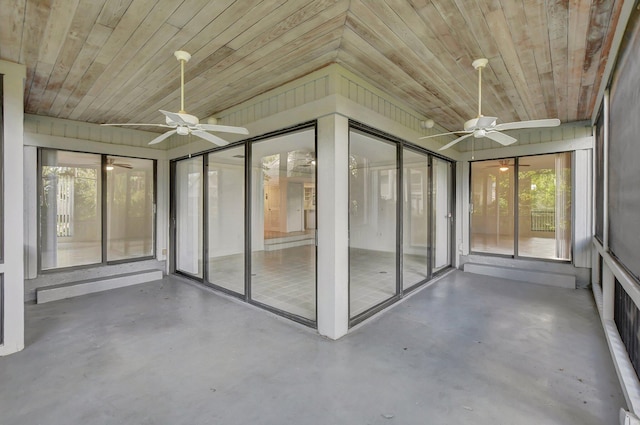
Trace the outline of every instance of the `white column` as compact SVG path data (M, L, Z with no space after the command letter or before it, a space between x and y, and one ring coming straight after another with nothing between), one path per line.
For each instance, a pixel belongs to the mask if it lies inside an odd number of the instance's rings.
M3 342L0 346L0 355L6 355L22 350L24 346L24 266L23 191L23 97L26 72L24 66L0 60L0 73L3 79L3 170L4 178L3 209L2 213L4 232L3 239L4 257L0 267L3 290Z
M318 234L317 271L317 321L319 333L332 339L337 339L346 334L348 330L348 297L349 293L348 280L348 133L348 119L340 115L334 114L319 119L317 131L317 163L318 167L317 200L318 213L317 222Z
M592 170L592 151L588 149L574 151L574 166L573 203L573 222L574 236L573 234L574 245L573 254L575 267L592 267L591 257L592 245Z

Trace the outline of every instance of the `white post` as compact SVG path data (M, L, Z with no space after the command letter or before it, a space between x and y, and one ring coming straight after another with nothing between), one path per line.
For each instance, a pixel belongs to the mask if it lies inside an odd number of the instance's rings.
M317 195L318 216L317 287L318 306L317 317L318 332L328 338L337 339L346 334L348 330L348 301L349 297L348 266L348 141L349 134L348 119L340 115L334 114L319 118L317 132L317 156L318 172Z
M603 313L602 311L603 320L614 320L615 291L615 280L614 275L612 271L606 262L603 262L602 281L603 303Z
M23 127L24 115L23 104L24 82L26 75L25 66L0 60L0 77L3 81L2 99L3 103L3 175L4 179L3 208L1 215L3 219L3 260L0 264L0 286L2 290L3 340L0 346L0 355L6 355L22 350L24 346L24 258L23 199Z

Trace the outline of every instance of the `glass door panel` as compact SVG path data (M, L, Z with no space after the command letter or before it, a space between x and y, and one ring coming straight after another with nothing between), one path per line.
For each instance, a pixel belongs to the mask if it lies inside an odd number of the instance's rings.
M514 169L514 158L509 159L485 161L471 163L471 192L472 196L471 205L471 251L480 252L509 255L514 255Z
M102 262L101 181L101 155L41 149L41 191L40 222L41 270L100 263Z
M252 214L251 299L274 308L312 321L316 321L316 259L315 234L316 230L315 179L315 130L306 130L279 136L252 144L251 196Z
M350 283L350 316L354 317L372 308L397 294L396 278L397 270L397 230L397 152L396 145L355 130L351 130L349 144L349 261Z
M208 184L207 202L208 208L208 262L207 281L216 285L240 294L244 294L245 244L244 218L245 204L244 193L245 189L245 148L244 146L208 154L207 172Z
M203 278L203 196L202 192L203 156L187 159L176 163L175 181L176 189L176 270L198 277Z
M451 240L453 217L451 198L452 188L452 167L451 163L437 158L433 158L433 184L432 188L433 216L432 223L433 245L433 255L432 270L434 273L451 265Z
M404 149L403 154L403 234L403 289L407 289L423 281L428 278L429 226L429 168L428 155Z
M113 261L143 257L152 256L154 245L154 167L153 160L108 156L106 164L107 178L106 195L107 215L107 261Z
M555 154L523 157L518 161L518 256L563 260L571 260L571 153L559 153Z

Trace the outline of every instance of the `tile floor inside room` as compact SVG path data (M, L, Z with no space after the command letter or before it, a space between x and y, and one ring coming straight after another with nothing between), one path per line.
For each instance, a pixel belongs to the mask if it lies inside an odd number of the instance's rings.
M326 340L311 329L175 277L63 301L26 306L26 349L0 360L0 423L9 425L116 424L227 425L266 424L487 424L534 425L545 424L616 424L619 408L625 405L591 292L534 285L454 271L360 326L338 341Z

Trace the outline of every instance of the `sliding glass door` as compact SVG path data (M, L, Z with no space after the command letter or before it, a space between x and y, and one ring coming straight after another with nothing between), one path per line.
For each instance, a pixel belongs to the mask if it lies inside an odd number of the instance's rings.
M432 271L435 273L450 266L452 261L451 254L451 246L453 218L453 209L452 200L453 186L452 163L437 158L433 158L432 189L432 203L433 207L432 224L433 245L432 250L433 254L432 259Z
M207 155L207 239L208 243L207 256L208 265L207 272L207 282L238 294L244 294L245 244L245 146L214 152Z
M252 145L251 196L252 209L251 240L251 299L259 303L308 320L316 321L316 215L315 192L316 185L315 134L313 130L305 130L256 142Z
M384 140L356 130L350 130L349 159L349 228L350 318L354 317L397 295L397 173L398 161L396 144Z
M176 249L176 270L197 277L203 278L203 194L202 190L203 176L203 157L199 156L187 160L179 161L176 165L175 175L176 217L176 235L175 239Z

